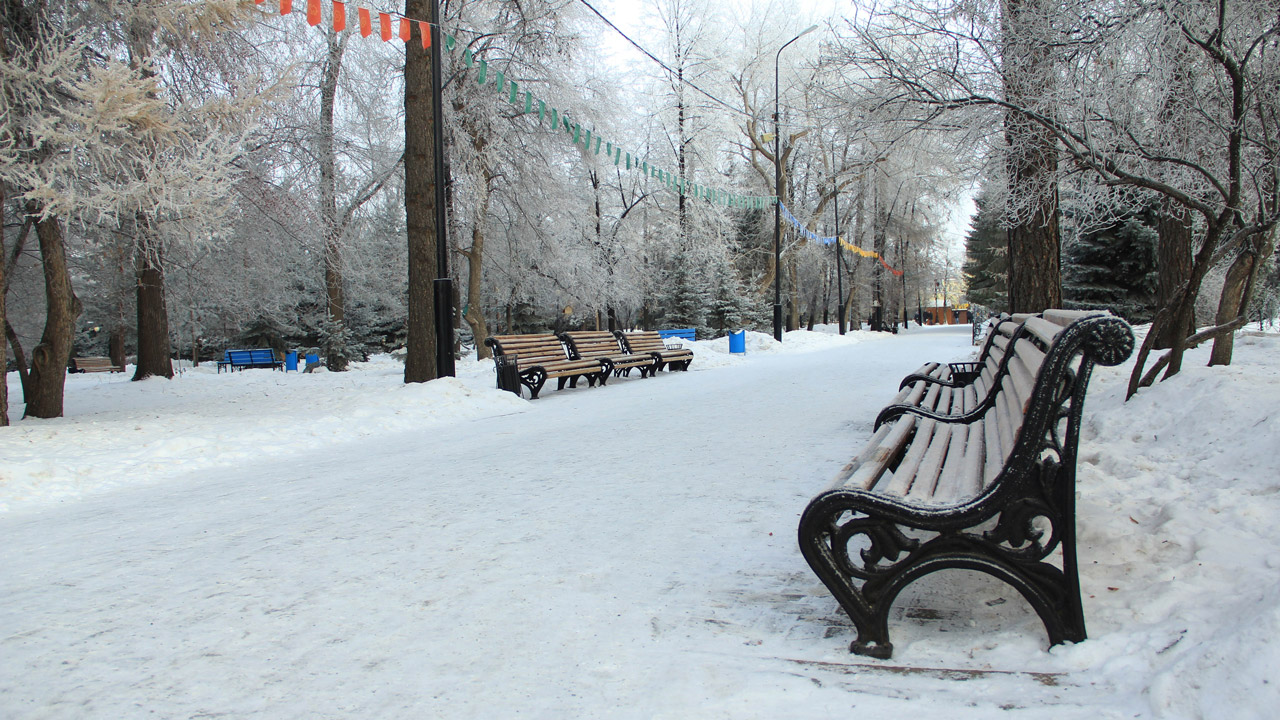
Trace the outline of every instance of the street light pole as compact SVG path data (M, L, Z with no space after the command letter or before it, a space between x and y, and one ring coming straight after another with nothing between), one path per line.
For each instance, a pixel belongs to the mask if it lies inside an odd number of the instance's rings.
M840 234L838 203L839 184L835 169L837 165L837 159L835 147L833 142L833 209L835 217L834 227L835 231L835 243L837 274L838 326L839 335L845 335L847 327L846 320L846 309L844 299L842 281L842 252Z
M774 126L775 198L774 258L775 262L775 300L773 308L773 328L775 340L782 342L781 268L780 264L781 248L781 222L780 211L782 196L781 190L782 178L782 160L780 151L779 104L779 65L781 51L803 36L818 29L818 25L813 25L782 45L775 56L775 109L773 115Z
M437 377L451 377L457 375L453 348L454 339L453 324L453 288L448 266L448 243L446 215L446 176L444 153L442 58L443 37L439 27L439 0L432 0L429 11L430 31L432 35L431 77L435 198L436 276L433 285Z

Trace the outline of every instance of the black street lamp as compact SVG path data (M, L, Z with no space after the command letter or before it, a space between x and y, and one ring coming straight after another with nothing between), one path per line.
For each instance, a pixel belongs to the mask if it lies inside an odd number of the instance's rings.
M775 56L775 110L773 116L774 123L775 165L775 221L774 244L775 274L775 301L773 309L773 328L775 340L782 342L781 268L780 264L781 246L781 226L780 209L782 197L781 191L782 173L780 147L779 110L779 64L781 51L803 36L818 29L819 25L813 25L782 45Z
M430 4L429 19L432 36L432 66L431 89L432 97L435 194L436 276L433 285L434 294L436 361L437 377L456 376L455 368L453 321L453 291L452 282L448 269L448 244L446 214L446 176L444 154L442 75L441 69L443 37L439 22L439 3L434 0Z
M839 184L835 169L837 165L836 151L833 142L833 210L835 218L834 226L837 278L838 324L839 335L845 335L847 327L846 320L846 309L844 299L842 280L843 273L842 268L842 253L840 233L838 204Z

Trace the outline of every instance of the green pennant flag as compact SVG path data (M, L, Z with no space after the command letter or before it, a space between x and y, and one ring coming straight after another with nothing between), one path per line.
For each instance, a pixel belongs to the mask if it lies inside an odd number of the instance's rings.
M466 48L463 53L463 57L464 65L469 69L473 67L474 61L473 55L470 48Z
M558 112L556 108L551 108L550 119L551 129L558 129Z
M508 102L514 105L518 105L519 99L518 86L515 80L510 81L510 91L508 99Z
M533 96L531 92L527 91L525 93L525 108L524 112L529 115L532 111Z
M487 62L484 58L479 61L479 70L476 79L477 84L482 86L485 84L487 77Z
M447 35L445 38L445 43L446 49L451 51L455 50L456 46L456 37L452 35Z
M612 142L606 142L606 155L612 157L613 153L613 146Z
M616 154L614 155L615 165L616 166L620 164L622 156L622 149L619 147L615 147Z
M545 101L539 100L539 106L538 119L540 124L544 121L546 112L546 105Z
M495 78L494 83L498 94L501 95L506 89L506 82L505 73L501 71L495 71Z
M646 160L642 165L642 174L647 177L649 176L649 166Z
M599 155L601 151L602 142L601 138L597 134L596 139L594 155Z
M627 170L631 170L631 154L628 152L626 155L626 168Z
M591 144L591 131L587 128L584 132L584 148L589 151ZM575 132L575 145L576 143L577 136Z

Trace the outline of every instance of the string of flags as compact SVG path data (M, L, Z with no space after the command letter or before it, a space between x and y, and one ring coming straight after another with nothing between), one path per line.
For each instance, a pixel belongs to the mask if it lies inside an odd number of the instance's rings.
M536 113L539 125L546 122L549 129L562 133L587 156L600 158L628 171L636 171L678 194L727 207L761 209L771 207L777 200L776 196L747 196L688 181L650 162L639 153L633 153L570 118L568 114L538 98L529 90L521 90L518 82L496 68L490 67L485 59L475 57L470 48L464 47L441 27L439 31L444 48L457 55L460 51L463 64L469 70L474 70L473 79L480 86L491 85L498 97L523 110L523 114L531 117ZM432 47L431 23L397 14L354 7L359 34L366 38L374 34L375 18L378 35L384 43L396 38L405 43L411 42L415 26L424 50ZM323 2L331 5L330 17L334 31L341 32L347 29L348 3L335 0L304 0L306 4L306 22L314 28L323 22ZM278 0L280 15L292 14L294 0ZM255 0L255 4L264 4L267 0Z
M784 204L779 201L779 206L781 210L781 217L791 224L800 235L811 241L829 245L838 241L840 246L863 257L879 260L884 267L895 276L901 276L905 272L889 265L879 253L861 248L850 243L842 238L832 237L823 237L810 230L790 212Z

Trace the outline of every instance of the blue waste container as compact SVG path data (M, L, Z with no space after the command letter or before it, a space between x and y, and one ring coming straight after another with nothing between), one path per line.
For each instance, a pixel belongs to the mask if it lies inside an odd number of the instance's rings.
M745 354L745 330L738 331L729 333L729 349L730 353Z
M285 371L298 371L298 355L297 351L290 351L286 353L285 364Z

